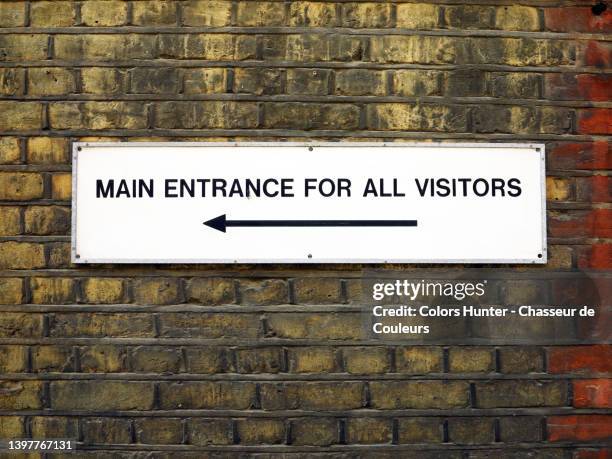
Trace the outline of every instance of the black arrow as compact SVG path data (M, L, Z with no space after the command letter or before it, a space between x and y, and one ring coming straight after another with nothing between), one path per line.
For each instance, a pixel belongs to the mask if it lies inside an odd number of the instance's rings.
M227 220L224 214L210 220L204 222L205 225L222 232L226 232L226 227L413 227L417 226L417 220Z

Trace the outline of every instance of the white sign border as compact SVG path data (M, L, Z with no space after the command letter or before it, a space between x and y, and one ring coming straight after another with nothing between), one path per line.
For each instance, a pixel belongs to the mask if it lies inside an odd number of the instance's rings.
M71 210L71 263L76 264L249 264L389 264L470 264L547 264L547 241L546 174L545 143L528 143L428 142L281 142L129 142L125 141L107 142L77 142L72 142L72 187ZM161 147L166 147L274 147L301 147L314 148L337 147L412 147L451 148L455 147L470 148L532 148L540 153L541 169L541 202L542 208L541 231L541 258L525 259L444 259L435 261L424 259L354 259L311 260L307 259L299 260L244 259L246 260L220 259L124 259L120 261L114 259L82 259L77 253L76 245L77 235L77 200L78 156L83 147L91 148L100 147Z

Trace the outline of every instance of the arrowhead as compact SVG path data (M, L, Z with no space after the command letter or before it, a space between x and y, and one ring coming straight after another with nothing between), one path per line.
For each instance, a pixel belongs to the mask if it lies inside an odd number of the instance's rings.
M226 231L226 215L224 214L219 216L205 222L203 223L207 226L214 229L225 233Z

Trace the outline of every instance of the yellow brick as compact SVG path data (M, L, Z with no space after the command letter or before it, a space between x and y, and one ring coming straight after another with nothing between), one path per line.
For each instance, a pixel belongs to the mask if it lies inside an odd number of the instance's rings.
M69 94L75 92L76 87L75 76L71 70L64 68L31 68L28 72L28 83L29 93L33 95L60 95Z
M29 200L43 197L43 179L41 174L26 172L0 172L0 200L9 200L14 201Z
M442 349L438 347L411 346L409 347L401 347L396 349L396 360L397 372L409 374L421 374L441 372L443 368L442 362L443 358Z
M71 248L70 243L66 243L58 242L49 245L48 265L49 268L66 268L70 266L71 262Z
M80 35L73 34L69 35L55 35L54 53L57 59L76 61L87 59L102 61L107 61L111 59L147 59L156 57L156 44L158 37L153 34L98 34Z
M147 279L139 279L135 280L133 286L134 302L138 304L170 304L180 302L182 295L179 280L170 278L149 278Z
M366 69L351 69L347 70L336 71L335 77L335 94L340 95L385 95L386 91L386 76L385 72Z
M331 278L301 278L294 281L293 286L295 302L299 304L332 304L340 302L341 290L340 284L337 279Z
M465 131L467 123L466 113L462 107L448 107L435 105L423 106L419 105L397 104L380 104L368 106L368 121L373 128L385 130L414 130L437 131Z
M332 27L337 25L336 4L331 3L301 1L291 2L289 17L289 25L304 27L308 26L315 27Z
M32 438L38 439L59 438L77 438L77 419L55 416L34 416L31 421L31 428Z
M176 2L164 1L150 1L145 0L133 2L133 18L132 23L135 25L148 26L175 25L177 20L177 6Z
M0 243L0 269L30 269L41 268L45 266L44 248L42 244L13 242Z
M2 115L0 118L0 130L4 130L8 131L15 130L29 130L40 129L42 126L43 112L43 108L42 104L34 102L26 102L0 101L0 112Z
M366 444L376 444L389 443L392 438L392 423L390 419L380 418L349 418L347 424L347 442L351 444L355 443Z
M247 420L239 420L237 424L237 430L242 444L273 444L282 442L285 436L285 430L284 421L280 419L251 419Z
M494 354L491 348L469 347L455 347L450 349L449 362L450 372L457 372L468 373L479 372L487 372L494 371L495 367Z
M124 72L113 68L84 68L81 71L83 93L90 94L114 94L123 92Z
M209 278L196 278L188 281L186 288L188 301L208 305L232 304L236 302L235 285L234 280Z
M568 109L562 109L555 107L542 107L538 110L540 116L539 129L539 133L546 134L561 134L568 131L571 124L570 121L572 117L572 111Z
M23 299L23 279L19 278L0 278L0 304L20 304Z
M180 418L156 418L151 417L147 418L141 418L135 421L135 429L140 443L147 444L164 445L181 444L183 436L183 425Z
M304 445L327 446L337 443L338 433L338 426L335 418L305 418L292 420L291 425L291 444L298 446ZM331 403L337 403L335 401Z
M496 19L495 24L496 28L506 30L517 30L536 31L540 30L538 11L537 8L515 5L510 6L500 7L496 9Z
M27 337L27 338L42 337L43 335L43 314L38 313L31 311L19 313L13 312L3 312L0 315L0 337L13 339ZM2 249L0 246L0 256L1 258Z
M0 137L0 164L16 164L20 162L21 155L20 146L20 140L15 137Z
M8 62L20 62L32 60L38 60L47 59L48 55L48 36L44 34L19 35L9 34L4 34L0 36L0 45L2 60Z
M0 419L0 431L2 434L2 438L24 438L24 430L22 418L18 416L2 416Z
M247 43L244 47L240 45L243 43L242 37L223 34L214 34L212 35L199 35L193 38L194 42L194 46L188 48L186 57L195 58L200 58L208 60L238 60L250 56L251 50Z
M27 371L27 358L28 350L26 346L15 346L11 345L7 346L0 346L0 373L18 373ZM1 429L1 423L0 426L0 433L4 433Z
M52 381L50 385L50 391L52 395L51 408L59 411L73 410L91 412L96 412L102 407L109 411L146 410L152 410L154 394L153 383L137 381L81 381L76 380L72 381ZM75 394L80 394L76 398Z
M221 128L255 127L257 114L255 105L249 102L243 103L209 101L201 103L200 102L192 103L181 103L165 102L158 105L156 109L157 122L157 126L163 128L189 128L198 127Z
M280 26L284 25L285 17L285 8L283 3L275 2L243 1L238 3L237 18L237 22L239 26L268 26Z
M536 129L535 122L535 112L527 107L510 107L510 118L508 124L509 132L518 133L529 133Z
M360 348L348 348L343 351L346 371L352 374L361 374L384 373L389 371L389 356L386 348L366 347Z
M292 94L317 95L328 95L329 78L331 71L323 69L287 69L287 93Z
M362 338L364 332L358 324L359 319L356 315L346 314L342 314L342 316L331 314L300 314L299 316L292 314L279 313L274 315L269 315L269 322L270 328L279 338L296 339L302 339L306 337L313 339L339 339L348 340L353 339L357 340Z
M226 73L225 69L219 68L205 68L203 69L192 69L186 70L184 78L184 90L185 94L196 94L219 93L224 93L226 88Z
M84 349L81 354L81 366L83 372L119 372L125 367L125 353L121 348L115 345L111 345L107 346L103 345L96 345Z
M29 164L64 164L69 162L68 143L69 145L68 139L63 138L41 137L30 137L27 141L27 159Z
M147 125L147 110L145 104L138 102L95 102L62 102L52 103L49 108L49 121L51 126L56 129L74 129L78 128L99 130L110 129L144 129Z
M185 4L183 11L183 16L185 25L190 26L210 26L217 27L229 25L231 20L231 2L227 1L190 1Z
M393 87L396 94L403 96L427 96L438 95L440 91L440 86L439 82L441 78L440 72L426 70L399 70L393 73Z
M557 177L546 177L546 189L547 199L551 201L565 201L570 199L572 195L572 182L570 179Z
M541 79L541 75L532 73L517 72L513 73L489 73L487 77L487 83L490 91L490 95L495 97L518 98L537 98L539 94L539 88Z
M504 51L503 61L499 63L505 63L514 66L545 65L564 65L573 64L575 59L573 55L576 47L569 41L558 41L521 38L504 38L502 42L501 46ZM483 39L475 39L474 46L479 46Z
M21 410L38 409L42 408L42 397L43 383L40 381L5 381L0 381L0 409L5 410Z
M56 372L69 371L74 371L72 349L67 346L38 346L33 349L32 356L34 371L45 372L52 371Z
M32 278L30 283L32 294L32 302L38 304L60 304L69 303L74 301L74 280L69 278Z
M447 27L451 29L490 29L493 25L495 9L492 7L480 5L457 5L445 7L445 22Z
M234 59L238 60L253 59L257 59L257 42L256 38L252 35L239 35L236 37L235 44Z
M379 28L390 27L391 23L391 4L387 3L377 3L362 2L358 3L344 3L342 6L343 16L343 26L354 28Z
M96 136L85 136L83 137L79 137L78 140L80 142L117 142L124 141L124 139L118 137ZM155 140L149 140L152 141L163 141L159 138ZM170 141L172 139L168 138L162 140L166 141ZM131 137L126 140L130 141L134 141Z
M440 433L442 429L441 422L435 418L403 418L399 420L399 443L403 444L410 443L438 443L440 440Z
M548 253L548 260L545 268L552 269L567 269L572 268L573 251L572 247L568 246L550 246Z
M89 26L116 26L125 24L127 20L127 8L128 2L120 1L105 1L89 0L82 3L81 12L81 16L83 24Z
M243 304L254 305L263 305L282 304L288 302L288 285L284 280L272 279L260 281L249 281L245 280L240 282L240 296Z
M73 26L75 19L75 2L65 1L37 1L31 3L30 22L32 27L62 27Z
M82 422L82 430L83 441L88 444L95 443L108 443L121 444L130 443L131 435L130 421L125 419L117 418L106 418L102 417L97 419L89 419ZM101 405L106 403L100 400Z
M21 219L20 214L20 209L17 207L0 206L0 236L4 236L17 235L21 233L20 223Z
M401 28L418 29L432 29L437 27L439 15L439 6L427 4L401 3L397 7L397 27Z
M52 175L52 198L58 200L71 200L71 195L72 187L71 174L67 173L61 173Z
M26 1L4 1L1 3L0 14L0 27L19 27L24 25L26 13Z
M63 206L30 206L25 210L24 217L25 234L40 235L49 235L54 234L65 235L69 233L70 225L70 209Z
M123 299L123 282L121 279L107 278L91 278L83 281L82 288L84 299L87 303L101 304L111 304L119 302Z
M0 68L0 94L12 96L19 95L23 95L26 86L25 83L25 69L21 68Z
M371 38L371 59L375 62L420 63L430 64L443 63L453 63L456 58L456 48L455 39L449 37L429 36L375 36Z

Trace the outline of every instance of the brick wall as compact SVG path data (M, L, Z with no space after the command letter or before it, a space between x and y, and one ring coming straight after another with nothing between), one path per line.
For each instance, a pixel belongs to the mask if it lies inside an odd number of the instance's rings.
M69 261L71 140L348 140L539 141L547 144L549 264L539 268L522 267L518 272L544 276L559 270L568 278L582 270L612 268L612 221L610 205L611 55L612 8L583 1L500 0L411 2L235 1L0 1L0 432L2 437L76 437L97 457L268 457L275 452L293 457L356 457L609 459L612 347L574 339L574 344L553 345L544 341L525 346L483 341L465 346L439 340L425 345L375 342L362 333L356 289L362 274L360 266L287 267L161 266L71 266ZM598 336L610 343L609 322L602 321ZM569 287L566 281L546 286L552 295ZM527 282L518 292L532 300L533 283Z

